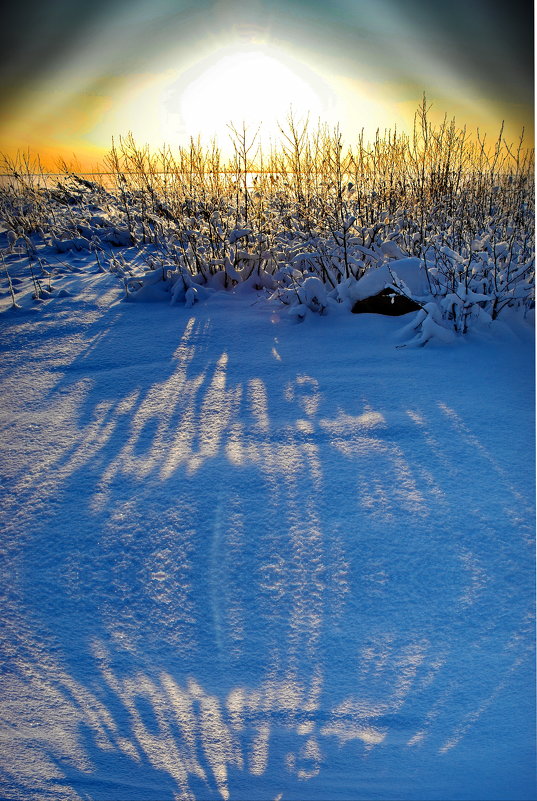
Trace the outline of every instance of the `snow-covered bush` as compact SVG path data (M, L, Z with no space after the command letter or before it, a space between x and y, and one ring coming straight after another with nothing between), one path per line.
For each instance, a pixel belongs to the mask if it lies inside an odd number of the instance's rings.
M399 332L400 338L411 337L411 339L404 344L407 346L425 345L430 341L437 338L440 342L449 343L453 341L454 334L443 325L438 305L434 303L427 303L416 314L412 321Z
M333 307L352 309L356 300L389 287L429 308L419 325L426 332L435 323L458 334L497 318L508 308L524 314L534 306L534 216L532 151L506 145L501 137L489 151L450 122L434 127L428 119L425 101L417 111L414 137L389 133L369 145L362 138L345 150L339 132L322 128L310 135L307 127L289 118L280 149L260 157L254 138L244 129L234 132L235 156L226 164L216 147L207 152L195 139L188 147L152 153L129 136L114 144L106 160L107 186L67 171L60 180L44 176L37 163L23 158L3 164L8 177L0 188L0 214L7 230L6 253L25 253L34 269L38 269L37 250L52 260L67 261L76 254L93 254L99 270L110 269L124 281L127 300L153 300L190 305L217 290L263 292L273 303L284 303L299 320L309 313L325 314Z

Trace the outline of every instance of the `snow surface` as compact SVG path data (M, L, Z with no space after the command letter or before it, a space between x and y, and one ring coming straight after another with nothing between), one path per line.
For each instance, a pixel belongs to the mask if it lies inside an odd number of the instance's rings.
M487 331L417 349L398 348L397 332L411 319L348 314L309 315L302 324L250 294L217 293L194 308L121 302L123 291L113 274L91 273L83 261L79 270L54 279L65 291L27 311L5 311L0 315L3 361L1 378L3 595L0 794L8 799L199 799L534 799L534 427L533 340L529 326L496 322Z

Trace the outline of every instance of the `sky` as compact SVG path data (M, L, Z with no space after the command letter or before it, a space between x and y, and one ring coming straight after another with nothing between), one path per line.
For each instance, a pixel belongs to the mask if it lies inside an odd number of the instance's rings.
M187 144L190 136L217 137L220 144L229 139L228 123L256 128L260 123L267 142L276 136L291 107L297 117L339 125L349 143L363 127L369 137L379 128L408 128L424 91L438 119L455 116L458 123L494 136L505 119L507 137L516 140L523 125L532 138L534 117L533 3L523 0L452 0L443 3L430 0L153 0L9 0L3 9L0 72L0 151L11 155L27 148L40 154L48 168L60 157L88 168L98 164L114 138L132 131L137 141L151 146Z

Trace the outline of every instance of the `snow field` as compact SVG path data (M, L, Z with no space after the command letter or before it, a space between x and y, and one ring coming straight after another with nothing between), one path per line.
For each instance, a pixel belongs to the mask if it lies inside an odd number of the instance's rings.
M528 799L534 797L533 642L533 386L531 330L519 318L446 345L432 343L424 349L397 348L399 330L408 320L344 313L307 317L303 325L250 294L217 293L194 309L121 302L122 291L112 274L85 272L62 279L72 296L41 304L37 312L3 314L2 425L2 514L4 569L2 793L7 798L118 799Z

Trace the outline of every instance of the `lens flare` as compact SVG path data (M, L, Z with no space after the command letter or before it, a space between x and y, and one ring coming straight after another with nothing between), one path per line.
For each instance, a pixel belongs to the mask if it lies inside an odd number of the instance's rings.
M174 117L177 134L198 135L207 140L213 137L220 139L227 134L229 122L238 127L243 123L253 130L261 126L261 136L264 140L279 135L278 123L283 124L291 110L296 118L316 120L320 118L326 120L333 116L333 92L315 72L299 62L278 53L258 48L247 47L219 52L191 70L188 75L172 87L167 104L170 118Z

